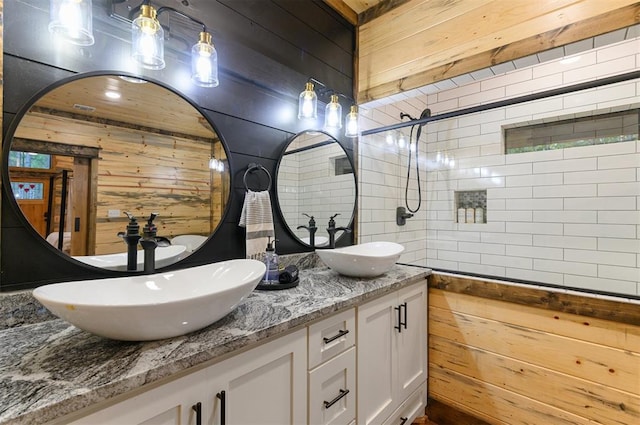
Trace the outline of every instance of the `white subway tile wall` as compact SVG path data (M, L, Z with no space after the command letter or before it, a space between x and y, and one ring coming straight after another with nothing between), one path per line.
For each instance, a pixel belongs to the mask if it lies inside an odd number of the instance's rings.
M380 133L360 138L358 151L360 196L359 209L359 242L386 240L401 243L406 247L401 262L436 268L635 296L640 294L640 141L504 155L503 130L505 126L556 120L571 114L582 115L591 111L623 110L640 104L640 81L629 81L599 88L430 123L423 128L418 151L419 155L422 202L421 209L401 227L395 223L396 206L406 206L404 199L409 149L398 145L399 131ZM433 115L640 69L640 37L580 53L580 60L566 65L557 60L497 75L488 75L483 81L457 79L458 87L439 90L417 90L410 99L400 95L395 102L361 107L361 127L366 130L400 122L400 111L418 117L424 108L430 108ZM458 223L454 192L487 190L486 224ZM418 189L413 155L408 204L414 209L418 203ZM410 130L401 130L408 139Z

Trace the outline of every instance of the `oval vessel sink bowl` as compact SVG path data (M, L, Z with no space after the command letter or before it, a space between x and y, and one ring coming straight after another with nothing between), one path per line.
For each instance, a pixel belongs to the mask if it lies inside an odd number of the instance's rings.
M396 262L404 250L404 246L391 242L370 242L341 248L325 250L317 250L316 252L322 261L329 267L342 275L354 277L373 277L381 275L387 272Z
M34 297L55 315L86 331L108 338L119 340L138 341L162 339L185 334L205 327L217 321L235 309L252 291L263 277L266 267L261 261L247 259L237 259L180 270L155 274L106 279L79 281L51 284L36 288L33 292Z
M73 258L86 264L97 267L111 270L122 271L127 271L127 252L120 253L88 256L73 256ZM161 268L174 263L182 258L187 248L182 245L171 245L164 247L157 247L155 251L155 268ZM137 259L137 271L144 271L144 250L138 250Z

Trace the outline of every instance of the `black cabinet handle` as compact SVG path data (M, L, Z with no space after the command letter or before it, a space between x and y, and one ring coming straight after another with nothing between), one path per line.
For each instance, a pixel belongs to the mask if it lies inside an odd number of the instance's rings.
M216 394L216 397L221 400L220 419L220 425L226 425L226 392L223 390Z
M397 314L398 325L393 327L400 333L402 332L402 327L401 310L401 306L398 306L393 308L397 311L398 315Z
M202 425L202 406L201 402L197 402L196 404L192 406L192 411L193 409L196 413L196 425Z
M324 343L327 344L335 340L340 338L345 335L349 333L349 330L340 330L337 334L333 336L328 338L326 337L323 338Z
M408 420L408 418L406 417L400 417L401 420L400 425L404 425Z
M349 392L348 388L347 390L340 389L340 394L337 396L332 400L328 402L324 400L324 405L325 409L329 408L336 403L341 399L346 396Z
M404 321L404 322L399 323L405 328L403 329L407 329L407 302L405 302L399 306L402 307L404 311L403 315Z

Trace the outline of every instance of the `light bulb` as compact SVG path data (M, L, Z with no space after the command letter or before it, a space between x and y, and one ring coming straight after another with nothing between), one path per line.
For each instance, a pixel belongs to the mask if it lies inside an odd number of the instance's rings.
M339 129L342 127L341 117L342 113L342 108L338 101L338 95L332 94L330 103L325 107L325 118L324 127L326 130Z
M132 56L136 62L145 68L157 70L165 68L164 53L164 31L156 18L156 11L151 5L142 5L140 14L132 23Z
M204 87L215 87L219 85L218 75L217 52L212 43L211 33L202 31L199 36L199 42L194 45L192 49L192 79L195 84Z
M298 119L315 119L317 116L317 96L314 90L314 85L310 82L306 82L305 90L300 93L299 98Z
M350 111L347 115L345 119L345 137L358 137L358 119L357 106L353 105L350 107Z

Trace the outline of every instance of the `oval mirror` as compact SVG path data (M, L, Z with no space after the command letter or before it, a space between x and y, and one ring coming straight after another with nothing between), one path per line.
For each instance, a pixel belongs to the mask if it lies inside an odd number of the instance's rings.
M357 193L355 176L352 161L338 141L330 134L320 131L304 131L294 136L289 142L278 165L276 180L278 205L284 221L290 232L299 242L311 246L309 227L309 222L313 216L317 229L314 236L314 247L323 248L329 246L329 236L326 230L331 217L335 216L336 227L351 227L355 213ZM344 232L339 231L334 235L337 240Z
M156 213L157 234L177 242L156 250L156 267L162 267L180 260L200 246L213 232L221 221L230 194L230 176L225 149L218 134L212 125L194 105L173 91L154 82L120 75L91 74L70 79L56 85L23 109L11 126L4 149L3 179L11 201L34 231L53 247L83 263L115 270L126 270L126 245L118 233L124 231L128 221L125 211L138 218L141 230L150 213ZM138 255L140 267L143 255Z

